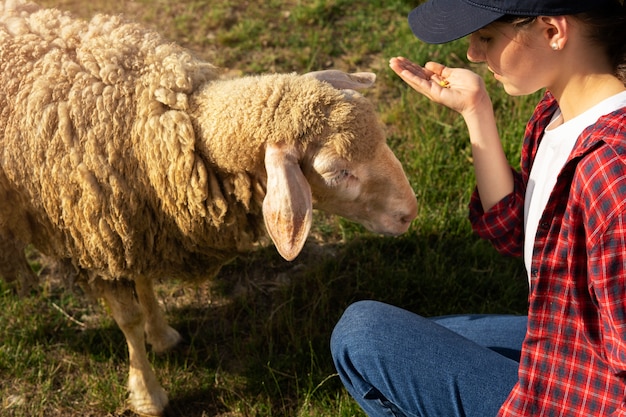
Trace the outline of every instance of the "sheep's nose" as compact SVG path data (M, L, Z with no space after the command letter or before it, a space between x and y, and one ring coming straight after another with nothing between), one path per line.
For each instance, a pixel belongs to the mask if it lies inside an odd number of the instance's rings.
M413 220L415 217L416 216L407 215L400 217L400 222L403 224L410 224Z
M417 215L417 202L416 202L410 206L406 211L399 213L398 217L398 221L403 225L407 227L416 217Z
M408 209L406 213L402 218L402 220L407 222L408 223L412 222L417 216L418 212L418 206L417 199L415 195L414 194L411 200L412 203Z

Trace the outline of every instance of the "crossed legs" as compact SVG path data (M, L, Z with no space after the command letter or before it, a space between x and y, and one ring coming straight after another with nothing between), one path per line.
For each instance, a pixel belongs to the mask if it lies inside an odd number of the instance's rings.
M518 358L526 326L526 318L522 316L453 316L429 319L389 305L372 301L362 301L349 306L336 326L331 339L331 349L336 368L347 389L369 416L400 416L423 417L432 416L467 417L494 417L517 381Z

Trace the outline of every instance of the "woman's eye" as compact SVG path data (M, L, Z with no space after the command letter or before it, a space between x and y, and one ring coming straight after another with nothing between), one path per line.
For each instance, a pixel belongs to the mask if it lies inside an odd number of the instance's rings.
M491 41L491 37L481 36L480 35L479 40L482 43L489 43Z

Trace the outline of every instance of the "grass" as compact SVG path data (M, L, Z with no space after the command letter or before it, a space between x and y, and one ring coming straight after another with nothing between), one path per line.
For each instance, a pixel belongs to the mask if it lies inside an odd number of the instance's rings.
M189 287L163 283L157 288L170 320L186 340L176 351L150 358L171 400L170 416L361 416L358 406L346 395L334 371L328 350L329 334L345 307L356 300L370 298L395 304L424 315L464 313L524 313L526 308L526 281L521 261L503 258L472 234L467 218L467 204L474 184L467 134L461 118L410 91L387 67L388 58L402 54L418 62L437 60L451 66L467 66L464 40L440 46L427 46L415 40L406 23L406 15L416 1L400 0L271 0L266 2L190 0L138 0L125 2L64 0L44 0L44 5L56 5L86 18L96 12L122 13L153 27L211 61L238 74L318 70L331 67L351 71L373 71L378 74L377 87L366 93L376 104L389 133L389 142L404 166L421 205L419 214L406 235L396 238L379 237L348 221L317 213L312 237L301 256L291 263L282 260L273 248L264 248L226 266L215 282ZM127 354L124 338L100 303L86 299L77 288L63 288L55 282L43 280L39 293L20 300L8 285L0 282L0 414L10 416L130 416L124 408ZM499 122L505 150L512 163L517 164L524 125L539 97L510 98L486 75ZM482 66L469 66L484 74Z

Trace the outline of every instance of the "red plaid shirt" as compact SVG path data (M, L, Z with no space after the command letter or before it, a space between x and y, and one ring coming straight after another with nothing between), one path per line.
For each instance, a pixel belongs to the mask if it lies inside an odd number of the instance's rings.
M581 134L559 177L539 223L531 261L528 324L528 328L522 351L518 381L497 416L551 416L626 416L626 114L623 108L603 117ZM515 172L515 191L486 213L482 212L479 196L475 193L470 204L470 220L478 235L491 241L500 252L508 255L521 256L523 252L523 226L524 194L531 166L544 130L557 107L556 101L548 92L537 107L527 127L521 157L521 173Z

